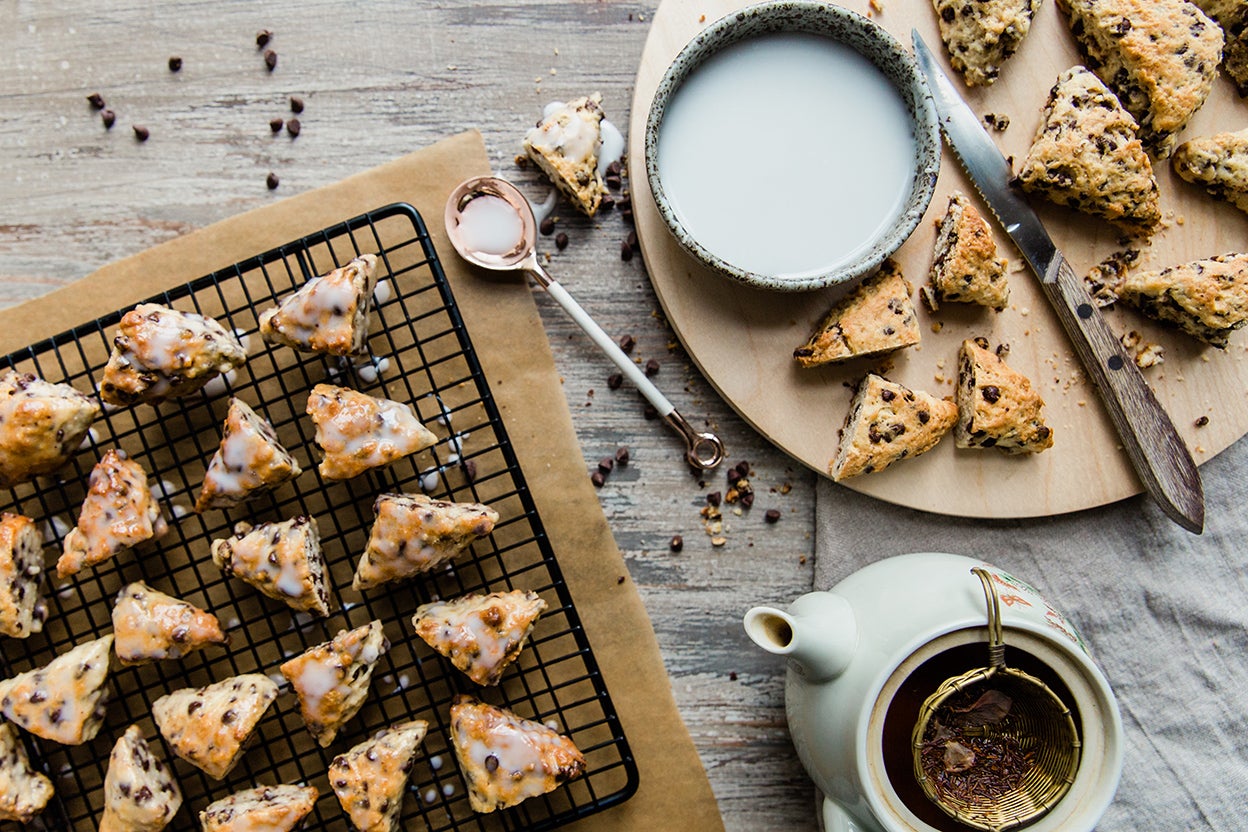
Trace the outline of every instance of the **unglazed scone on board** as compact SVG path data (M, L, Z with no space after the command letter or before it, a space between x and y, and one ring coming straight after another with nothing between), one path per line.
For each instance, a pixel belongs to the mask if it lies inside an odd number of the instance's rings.
M1016 52L1029 31L1039 0L978 0L970 4L963 0L933 0L941 35L954 69L961 73L968 86L985 86L993 83L999 78L1003 62Z
M0 376L0 487L10 487L61 468L78 450L100 412L100 407L96 401L67 384L47 382L34 375L10 370Z
M316 426L315 441L324 454L318 469L322 477L329 480L343 480L355 477L369 470L391 464L404 457L434 445L437 437L421 424L411 406L393 400L370 396L351 389L325 384L316 384L310 395L305 410Z
M162 696L152 704L152 716L167 744L179 757L196 766L215 779L223 779L240 760L259 722L277 697L278 685L265 674L254 673L236 676L201 688L184 688Z
M292 295L260 315L259 328L262 338L266 341L300 350L339 356L361 353L366 345L372 297L377 281L377 256L372 254L362 254L341 267L309 280Z
M80 745L94 739L103 725L107 703L107 683L112 634L79 645L55 658L45 666L27 671L0 683L0 711L8 721L39 737L65 745Z
M413 721L392 726L336 757L330 765L328 775L331 787L355 828L361 832L397 832L404 794L407 790L408 777L414 765L416 754L426 734L428 723L422 720Z
M32 767L16 728L7 722L0 722L0 821L15 821L21 824L28 824L44 809L55 792L51 779Z
M523 142L524 152L546 175L555 186L568 197L577 208L590 217L594 216L607 190L599 173L599 154L601 147L601 125L604 115L601 105L601 94L595 94L552 105L537 124L527 132Z
M25 638L34 633L41 632L47 616L47 605L40 593L44 570L41 534L32 518L4 511L0 516L0 634L16 638Z
M1241 98L1248 96L1248 5L1242 0L1192 0L1195 4L1219 25L1223 32L1224 42L1222 57L1222 68L1236 87Z
M163 761L154 755L139 726L132 724L113 746L104 783L104 812L97 832L160 832L170 823L182 804L182 794L172 772Z
M278 600L295 610L309 612L321 617L329 616L329 593L325 578L325 567L316 519L305 516L298 516L289 520L252 526L244 522L236 523L232 537L214 540L211 545L211 557L226 576L238 577L268 597Z
M279 668L298 698L302 717L310 733L320 746L329 747L345 723L357 713L365 701L374 666L391 646L383 634L381 621L375 620L364 626L338 632L331 641L313 647L283 663Z
M257 787L234 793L210 804L198 814L203 832L291 832L313 811L319 792L315 786L278 785Z
M1177 147L1172 158L1172 167L1179 176L1189 182L1203 186L1210 195L1231 203L1241 210L1248 213L1248 129L1235 132L1225 132L1188 140Z
M1159 270L1138 271L1126 275L1118 295L1150 317L1176 326L1188 334L1220 349L1225 349L1231 334L1248 322L1248 254L1235 253L1217 256Z
M258 414L245 402L236 397L231 398L220 444L206 470L195 510L201 513L209 509L233 508L298 476L303 472L292 456L281 444L272 425Z
M499 518L498 513L486 505L435 500L424 495L382 494L375 502L376 519L370 532L369 540L357 566L352 586L359 591L402 580L427 572L456 558L473 542L490 534Z
M169 659L179 659L195 651L211 645L227 645L229 639L215 616L185 601L155 590L140 581L129 584L120 591L112 613L115 652L123 665L134 665Z
M898 461L918 456L932 449L952 427L957 415L957 407L951 402L921 391L915 391L875 374L868 374L858 386L841 432L837 453L829 465L829 473L835 482L855 476L881 471Z
M920 335L911 295L912 287L903 277L899 267L893 260L886 260L877 271L831 308L808 341L794 350L794 358L802 367L812 367L853 358L877 355L919 343Z
M959 354L959 371L957 393L958 420L955 430L956 445L960 448L996 448L1008 454L1038 453L1052 447L1054 433L1046 424L1042 414L1045 402L1026 376L1007 365L997 353L989 350L985 339L963 341Z
M518 656L541 614L547 607L546 602L533 591L513 590L479 595L469 595L447 601L431 602L418 607L412 621L416 633L430 646L448 659L478 685L497 685L504 671Z
M1001 311L1009 301L1009 288L1006 273L1008 261L998 255L998 249L987 223L965 194L956 191L950 198L946 213L939 225L932 266L929 277L930 285L920 289L925 303L934 312L942 302L972 303Z

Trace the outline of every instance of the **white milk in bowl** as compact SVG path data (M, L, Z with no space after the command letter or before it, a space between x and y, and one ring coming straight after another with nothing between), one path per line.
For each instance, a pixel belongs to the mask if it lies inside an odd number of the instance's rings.
M851 47L821 35L777 31L727 46L689 74L666 106L658 138L657 167L664 194L686 232L711 254L739 270L784 278L808 277L835 270L863 252L887 232L909 197L917 157L911 117L899 91L871 61Z

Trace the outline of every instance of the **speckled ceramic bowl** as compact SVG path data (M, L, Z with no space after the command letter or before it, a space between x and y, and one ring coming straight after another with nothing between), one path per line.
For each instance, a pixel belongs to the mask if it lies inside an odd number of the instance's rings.
M940 165L940 142L937 119L928 89L912 57L889 33L860 14L826 3L781 0L746 7L709 25L680 51L659 84L646 122L645 155L648 181L661 216L678 241L693 257L720 273L751 286L782 291L807 291L851 281L871 272L902 245L917 226L931 199ZM766 42L773 44L784 38L824 46L860 67L819 69L790 50L775 54L791 65L796 84L829 85L830 101L853 100L832 115L825 136L808 135L811 130L769 133L759 144L760 153L824 152L822 144L795 148L795 142L821 142L829 135L856 130L876 141L875 130L904 143L879 170L887 170L889 193L878 215L855 215L859 205L876 198L873 159L828 157L827 165L841 165L853 185L828 194L792 190L802 177L762 175L752 180L750 166L757 161L760 169L776 159L761 160L758 152L743 152L705 176L719 188L713 205L698 215L684 195L699 192L679 179L689 157L667 149L675 140L661 141L664 129L689 134L688 124L704 124L684 113L671 119L664 118L686 104L668 109L684 84L712 59L715 74ZM804 226L792 230L799 244L826 229L850 235L842 250L825 255L817 251L796 267L789 253L804 246L785 245L780 234L765 234L766 222L725 233L727 246L711 239L722 229L708 226L731 214L735 185L753 182L748 194L739 197L754 207L759 187L764 188L763 199L775 199L774 211L799 214ZM753 69L728 78L746 94L767 96L766 88L750 94ZM871 81L850 92L833 89L852 77ZM670 184L665 189L661 148L668 157ZM896 114L883 127L877 116L882 108ZM765 192L772 180L780 180L773 194ZM707 84L708 67L695 83ZM739 137L741 129L724 131Z

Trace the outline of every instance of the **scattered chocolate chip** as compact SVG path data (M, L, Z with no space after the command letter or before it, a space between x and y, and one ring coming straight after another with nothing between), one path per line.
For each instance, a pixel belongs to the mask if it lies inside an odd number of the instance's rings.
M740 474L740 478L747 477L750 473L750 464L745 460L741 460L734 466Z
M273 36L273 32L268 29L263 29L258 32L256 36L256 42L257 48L264 48L269 43Z
M614 209L616 201L612 195L608 194L604 194L601 199L599 206L599 211L608 211Z
M636 252L640 249L638 237L635 231L630 231L625 241L628 246Z
M626 240L621 242L620 254L621 260L625 262L631 261L634 254L633 249L628 244Z
M617 201L617 207L623 211L631 211L631 198L626 195L620 197Z
M674 552L680 552L683 548L684 541L681 535L677 534L672 537L669 544L670 550Z
M619 339L619 345L622 351L626 354L631 354L636 346L636 341L633 335L629 334L626 334Z
M284 118L276 117L270 120L269 125L272 132L276 134L276 133L280 132L285 125Z
M604 474L604 475L609 473L614 469L615 461L613 457L603 457L598 463L598 470Z
M111 129L115 123L116 115L112 109L104 109L101 113L102 121L106 129Z
M272 72L275 68L278 61L278 57L275 51L269 49L264 52L264 62L269 72Z
M1195 420L1194 425L1197 427L1203 427L1209 424L1209 419L1207 415L1203 415Z
M752 491L748 491L741 494L740 501L742 507L747 509L751 508L755 500L755 495Z
M297 114L302 113L304 109L304 102L300 97L294 96L290 96L290 107L291 111Z
M301 131L301 124L298 118L289 118L286 123L286 129L290 136L293 138L297 137Z
M734 671L729 672L729 681L737 681L739 675Z
M474 482L477 474L477 466L475 460L466 460L461 463L461 467L464 473L465 478L469 483Z
M623 220L630 225L634 224L633 212L631 208L620 208L620 214Z
M140 142L146 142L150 136L150 131L146 127L139 125L135 125L132 127L135 137Z
M627 446L621 446L616 451L614 457L616 463L620 465L628 465L631 459L630 451Z
M183 61L181 57L177 56L173 56L168 59L168 67L170 71L175 73L180 71L183 65Z
M647 420L652 420L658 417L658 413L657 408L647 402L643 409L643 417Z
M602 488L605 483L605 476L599 471L594 471L591 477L592 484L597 488Z
M279 186L280 182L278 177L275 173L271 172L266 176L266 184L269 190L274 190Z
M773 508L766 511L764 517L765 522L772 524L778 522L781 518L781 512L777 509Z
M660 370L660 364L656 359L652 358L647 360L644 369L645 375L652 377L658 374Z
M608 164L606 171L606 175L611 176L620 176L622 173L622 166L619 160L614 160Z
M620 373L615 373L608 376L607 383L609 389L614 390L618 389L622 386L623 380L623 375Z
M569 241L567 234L563 232L559 232L555 238L555 243L558 250L565 250Z
M87 99L93 109L100 110L105 107L105 102L101 94L97 92L94 92L86 97Z
M620 176L608 174L608 175L604 177L604 182L609 189L613 190L619 190L623 184Z
M718 491L707 493L706 497L706 501L709 505L717 507L722 503L722 493Z
M545 236L549 236L554 232L556 224L554 218L549 216L542 219L542 220L539 226L540 233Z

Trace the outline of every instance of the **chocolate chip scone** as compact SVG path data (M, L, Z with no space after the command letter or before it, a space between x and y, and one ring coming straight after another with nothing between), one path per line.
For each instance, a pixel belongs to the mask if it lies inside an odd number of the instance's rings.
M0 379L0 487L10 487L61 468L80 447L101 409L94 400L67 384L56 384L45 381L32 374L7 371Z
M1044 118L1015 180L1026 191L1042 195L1059 204L1113 221L1131 233L1150 233L1161 219L1158 187L1150 161L1136 133L1136 122L1099 78L1078 65L1062 73L1050 93L1044 112Z
M231 771L243 755L247 741L251 738L256 727L276 698L278 685L265 674L254 673L236 676L201 688L185 688L166 694L151 704L152 716L169 747L180 757L196 766L215 779L221 780Z
M938 19L941 37L948 51L953 68L961 73L968 86L985 86L994 83L999 76L1003 62L1015 53L1029 31L1039 0L979 0L973 4L961 0L932 0Z
M481 595L468 595L448 601L436 601L418 606L412 622L418 636L448 659L478 685L497 685L505 669L518 657L546 604L536 592L519 590Z
M1007 259L998 256L998 250L987 223L963 193L955 192L950 198L947 211L939 226L930 276L930 286L921 290L923 298L933 312L941 302L965 302L1002 310L1009 301L1009 289L1006 275Z
M957 422L955 430L955 442L958 448L997 448L1008 454L1038 453L1053 445L1052 430L1045 424L1042 415L1044 401L1026 376L1010 367L994 352L990 351L985 339L963 341L959 354L959 373L957 393Z
M325 384L316 384L309 397L305 410L315 423L315 441L325 455L317 468L323 478L331 480L350 479L374 468L385 466L435 444L437 437L420 423L412 406L391 400L369 396L351 389Z
M528 131L523 141L524 152L547 176L554 185L569 198L576 207L588 216L594 216L607 190L598 171L601 145L601 122L604 116L601 106L601 94L595 93L590 96L551 105L540 121Z
M346 722L360 710L367 695L374 666L391 646L382 631L382 622L375 620L361 627L339 631L331 641L313 647L283 663L280 669L299 699L301 714L310 733L322 747L328 747Z
M408 777L414 765L416 753L426 734L428 723L422 720L414 720L388 728L336 757L330 765L328 773L331 786L344 810L358 832L397 832Z
M1120 297L1152 318L1175 325L1185 332L1219 349L1225 349L1231 333L1248 323L1248 254L1233 253L1200 260L1159 270L1140 271L1127 275L1120 291Z
M233 508L298 476L303 472L290 453L281 445L272 426L241 399L232 398L224 425L222 439L217 451L209 462L195 508L200 513L209 509Z
M807 343L794 350L794 357L802 367L810 367L861 357L877 355L919 343L920 334L911 296L912 287L902 276L899 266L893 260L886 260L877 271L831 308Z
M182 795L170 769L152 752L138 725L131 725L113 747L104 783L104 812L97 832L159 832L170 823L182 804Z
M1248 5L1242 0L1192 0L1195 4L1219 25L1223 32L1224 42L1221 67L1235 85L1241 97L1248 97Z
M881 471L900 460L916 457L932 449L951 428L957 415L956 405L921 391L915 391L875 374L868 374L859 385L853 398L840 438L837 454L829 464L829 473L835 482L855 476Z
M50 779L32 767L16 728L8 723L0 721L0 821L15 821L21 824L28 824L44 809L54 793L54 787Z
M202 832L291 832L313 811L319 792L315 786L282 785L262 786L238 792L209 804L199 815Z
M268 597L281 601L294 610L310 612L321 617L329 616L329 595L325 577L325 565L320 546L318 526L314 518L299 516L286 521L262 523L254 527L242 521L235 525L234 534L228 538L214 540L211 545L211 558L225 575L238 577Z
M129 584L120 591L112 613L112 621L115 640L114 651L123 665L134 665L169 659L179 659L195 651L211 645L226 645L230 640L215 616L185 601L155 590L140 581Z
M4 512L0 514L0 633L15 638L27 638L30 634L41 632L47 616L47 605L39 593L44 571L41 535L34 521L23 515Z
M112 634L81 644L55 658L44 667L36 668L0 682L0 710L6 719L36 736L66 745L81 745L95 738L103 724L107 702L107 681Z
M1223 40L1221 29L1197 7L1186 0L1056 0L1065 15L1089 67L1100 76L1139 125L1139 136L1149 153L1163 159L1173 151L1179 133L1208 97L1221 59Z
M1203 186L1210 195L1233 204L1242 211L1248 212L1248 129L1235 132L1224 132L1187 141L1177 147L1172 158L1172 167L1181 178L1191 183Z
M265 341L307 351L337 356L345 356L362 352L366 344L372 295L377 283L377 255L363 254L353 259L346 265L309 280L295 293L260 315L259 331Z

